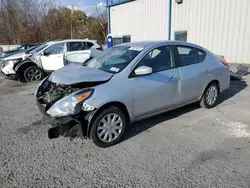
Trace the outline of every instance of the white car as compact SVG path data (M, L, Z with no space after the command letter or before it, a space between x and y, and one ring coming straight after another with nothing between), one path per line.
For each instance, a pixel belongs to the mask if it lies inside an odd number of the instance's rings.
M26 60L14 59L8 62L4 61L2 66L1 71L5 76L10 78L10 75L15 78L23 78L26 82L33 81L37 81L42 79L45 75L50 73L61 68L71 62L82 63L88 59L97 56L103 49L96 41L92 40L72 39L73 40L68 40L54 41L48 42L38 47L42 49L32 54L30 58Z
M34 47L32 47L24 51L18 52L20 53L15 53L0 60L1 71L6 78L11 79L16 79L21 75L19 75L23 66L26 62L30 61L29 59L32 55L41 51L46 47L44 44Z

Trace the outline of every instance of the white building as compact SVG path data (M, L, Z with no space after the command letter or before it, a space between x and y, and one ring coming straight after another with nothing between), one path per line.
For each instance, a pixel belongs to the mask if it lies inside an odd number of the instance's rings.
M168 40L169 38L172 40L186 40L190 42L198 44L210 50L216 54L225 56L227 61L233 63L246 63L250 64L250 0L120 0L114 1L109 0L109 28L111 33L115 35L128 35L131 37L131 41L154 40ZM177 5L176 1L182 2Z

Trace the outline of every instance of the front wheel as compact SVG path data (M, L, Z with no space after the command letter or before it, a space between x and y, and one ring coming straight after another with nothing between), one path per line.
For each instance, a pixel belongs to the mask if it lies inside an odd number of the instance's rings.
M27 67L24 71L24 78L26 82L40 81L41 80L44 78L44 74L42 70L39 67L35 66L29 66L31 67Z
M211 83L206 89L200 102L200 106L203 108L211 108L215 106L218 98L219 92L219 88L217 84L215 83Z
M119 108L115 107L110 107L102 111L96 116L94 120L91 128L90 133L91 138L96 145L100 147L108 147L117 144L121 139L124 133L127 123L127 118L126 116Z

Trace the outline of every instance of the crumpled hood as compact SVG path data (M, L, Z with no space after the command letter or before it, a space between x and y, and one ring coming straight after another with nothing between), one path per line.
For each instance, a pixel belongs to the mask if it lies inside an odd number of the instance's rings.
M54 83L66 85L76 84L84 82L91 82L106 81L110 79L113 75L113 74L99 70L100 69L86 67L80 64L74 63L72 63L62 68L55 71L50 75L49 80L50 81Z
M6 57L2 59L3 61L10 60L19 59L23 59L28 56L30 55L28 54L27 54L24 52L19 52L21 53L17 53Z

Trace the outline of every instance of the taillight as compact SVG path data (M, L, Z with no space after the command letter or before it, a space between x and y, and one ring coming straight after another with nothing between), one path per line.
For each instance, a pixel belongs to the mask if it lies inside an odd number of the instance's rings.
M221 62L229 69L230 67L229 63L225 61Z
M98 43L99 47L95 49L102 51L103 51L103 49L101 45L99 44Z

